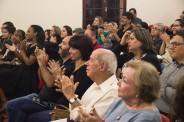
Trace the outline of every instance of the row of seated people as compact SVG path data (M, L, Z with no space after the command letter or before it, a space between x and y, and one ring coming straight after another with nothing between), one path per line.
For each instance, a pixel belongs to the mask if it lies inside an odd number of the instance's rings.
M124 60L123 61L123 57L121 57L122 59L120 60L125 62L123 63L124 67L127 67L124 64L125 63L129 60L137 60L135 59L141 60L139 59L144 60L144 56L145 57L148 56L150 56L146 54L151 52L151 53L154 60L153 61L148 58L149 60L147 61L146 59L145 61L152 63L158 70L161 74L160 68L161 67L155 64L159 63L158 59L156 58L156 54L152 53L153 49L151 48L153 47L151 42L152 42L150 37L151 37L149 33L144 29L140 28L141 29L137 28L139 29L134 29L130 32L128 31L125 33L123 38L121 40L119 45L118 43L118 47L121 46L123 47L121 48L122 50L127 42L128 46L128 47L130 51L131 52L127 52L130 58L124 58ZM175 48L179 45L178 42L176 46L176 41L180 40L178 39L178 35L180 37L182 37L182 33L181 32L175 37L174 37L173 41L175 41L175 43L170 43L169 49L174 51L173 52L173 53L175 52ZM90 34L93 32L94 28L90 28L86 30L85 35L91 36L89 37L95 42L96 38L95 34ZM21 51L17 50L15 50L14 46L7 46L8 48L16 53L23 55L22 52L23 49L21 47ZM173 58L171 54L171 57L175 60L176 65L180 65L180 63L181 61L176 58L178 58L178 54L176 57L176 54L172 54L174 55ZM116 46L113 51L117 54L115 50L119 49ZM144 48L144 43L149 47L145 49ZM72 54L72 51L70 51L71 59L74 54ZM96 43L94 43L92 44L93 50L95 46L94 44ZM147 42L145 43L144 40L146 37ZM85 52L81 52L82 55ZM163 85L168 85L168 83L167 83ZM141 35L146 35L142 37L141 36ZM179 69L177 66L178 70L180 70L180 66ZM181 74L178 73L179 77ZM50 84L50 83L46 85L49 86ZM125 39L127 38L125 37L131 37L129 38ZM78 47L73 47L74 49ZM164 78L166 77L168 76L164 76ZM81 45L83 44L81 43L80 43ZM69 49L72 50L72 48ZM83 48L85 47L84 45ZM163 72L161 75L162 76ZM44 76L43 74L42 77ZM49 75L44 75L47 76ZM55 78L54 76L53 79ZM44 80L46 83L45 79ZM176 80L178 79L173 79ZM158 66L159 68L157 68ZM46 79L48 79L47 77ZM52 82L51 84L53 84ZM118 61L119 63L119 60Z

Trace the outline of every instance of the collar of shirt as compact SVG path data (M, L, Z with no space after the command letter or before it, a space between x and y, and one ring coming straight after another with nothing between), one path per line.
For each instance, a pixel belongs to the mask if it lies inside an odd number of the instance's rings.
M98 85L94 82L93 86L94 84L94 89L99 89L103 92L108 89L108 87L114 84L117 84L118 81L115 75L116 74L113 75L102 83L102 84Z

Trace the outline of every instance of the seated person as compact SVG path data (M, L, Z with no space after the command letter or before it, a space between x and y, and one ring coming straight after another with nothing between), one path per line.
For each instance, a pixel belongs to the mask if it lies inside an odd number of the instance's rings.
M174 92L175 94L177 83L178 85L178 81L184 74L184 52L183 54L184 46L184 30L179 30L181 31L177 31L176 34L170 42L169 47L170 55L175 61L165 66L165 67L163 70L161 76L160 74L161 88L161 95L160 99L156 101L156 105L161 113L166 115L170 114L170 109L171 101L173 98Z
M13 45L12 44L11 37L13 34L13 28L12 28L8 26L3 28L2 27L2 32L3 38L4 40L1 54L3 55L2 60L3 61L10 61L11 62L15 56L14 57L14 52L13 52L6 48L5 44Z
M97 114L95 108L90 114L84 111L82 107L81 107L79 111L80 117L81 117L83 122L113 122L117 121L124 122L162 122L159 111L156 107L153 102L157 99L159 98L160 94L159 74L155 68L154 66L149 63L142 61L134 60L130 60L127 64L125 68L123 69L122 74L122 78L118 83L119 88L118 89L118 93L119 99L113 103L109 110L105 115L104 117L101 117Z
M94 51L90 57L90 58L91 59L86 62L87 68L87 75L92 79L94 83L87 90L83 95L81 100L77 99L75 92L76 84L77 83L73 84L73 79L69 79L68 77L64 76L59 78L58 82L55 83L60 84L61 84L60 91L63 90L62 91L65 96L70 102L70 108L71 110L70 119L77 121L79 121L83 118L80 118L78 112L78 108L81 107L88 113L94 108L95 108L100 117L103 117L111 105L117 97L117 87L118 89L117 83L117 79L115 75L117 65L117 61L115 55L111 51L104 49L98 49Z
M184 91L184 76L182 76L178 82L176 89L176 94L175 92L174 98L172 102L172 106L170 107L172 107L171 116L171 122L183 122L184 120L184 115L183 117L184 113L184 110L182 106L183 106L184 100L184 93L183 95Z

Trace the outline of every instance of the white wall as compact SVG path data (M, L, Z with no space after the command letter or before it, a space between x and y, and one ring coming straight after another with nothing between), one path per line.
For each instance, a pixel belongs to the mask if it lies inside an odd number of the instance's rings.
M82 1L84 0L0 0L0 25L5 22L8 21L12 21L18 29L22 29L26 31L28 27L32 24L36 24L40 25L45 29L51 28L52 25L56 25L60 27L64 25L70 25L73 29L77 27L82 27ZM127 10L132 7L136 8L138 12L138 17L142 18L142 19L150 24L161 22L165 24L166 25L171 25L179 16L184 7L184 0L127 0Z
M178 19L181 13L184 9L184 0L127 0L127 11L131 8L136 8L139 19L140 18L144 21L148 23L148 24L152 24L160 22L168 26L169 26L177 19Z
M60 27L67 25L71 26L72 28L73 29L77 27L82 27L82 0L0 0L0 27L4 22L8 21L12 21L16 27L18 29L22 29L27 32L28 27L33 24L37 24L43 27L44 31L45 29L49 29L53 26L51 25L56 25Z

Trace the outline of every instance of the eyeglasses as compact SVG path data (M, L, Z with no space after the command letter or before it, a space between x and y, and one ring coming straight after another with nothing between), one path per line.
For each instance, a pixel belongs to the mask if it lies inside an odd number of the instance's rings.
M184 42L170 42L170 45L168 46L173 46L175 48L180 45L184 45Z
M152 27L151 29L154 30L159 31L160 29Z
M182 25L176 24L175 24L171 27L177 27Z

